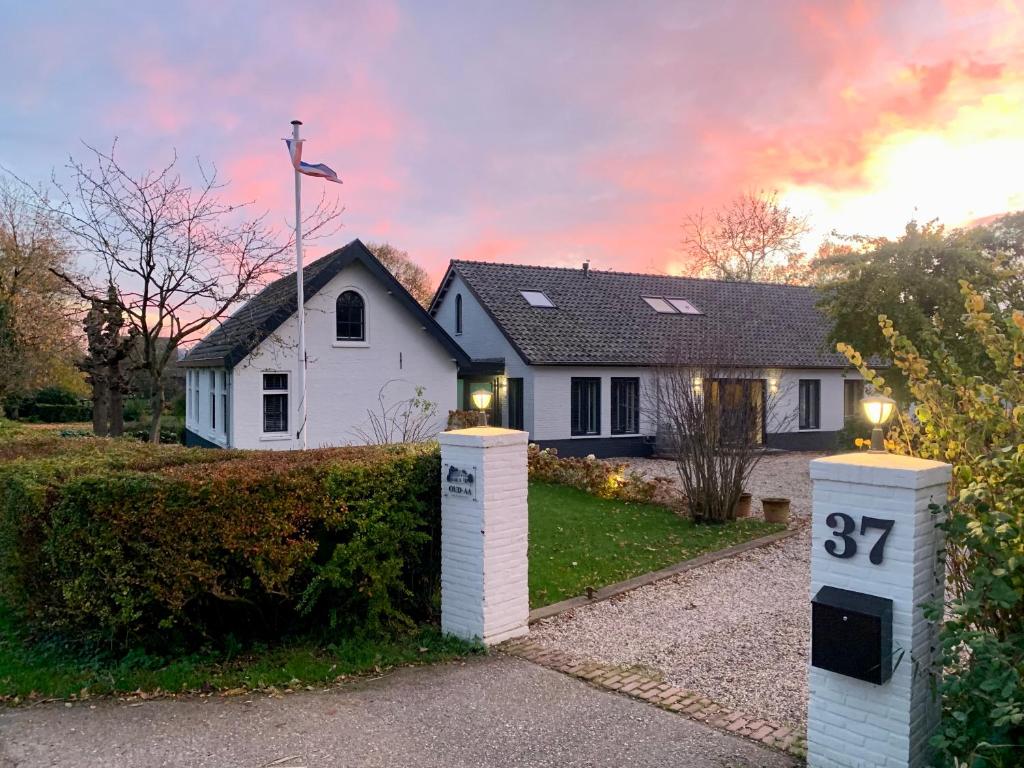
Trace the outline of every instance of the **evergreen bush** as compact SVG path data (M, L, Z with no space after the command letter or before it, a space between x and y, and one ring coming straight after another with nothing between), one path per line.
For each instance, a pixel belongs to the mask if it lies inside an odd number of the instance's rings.
M298 453L219 451L139 444L125 440L63 440L65 451L52 451L52 443L34 441L0 465L0 598L38 630L113 649L183 650L231 638L268 640L329 626L373 634L433 617L439 589L440 465L437 447L328 449Z

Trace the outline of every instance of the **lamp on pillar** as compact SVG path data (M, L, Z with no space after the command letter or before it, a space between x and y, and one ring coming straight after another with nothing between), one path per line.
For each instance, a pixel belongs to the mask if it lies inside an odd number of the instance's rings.
M867 419L873 426L871 441L870 453L886 453L882 427L891 417L894 412L896 403L893 399L879 394L874 394L860 400Z
M483 420L483 426L487 426L487 410L490 406L492 399L492 392L488 389L478 389L472 393L472 400L477 409L481 411Z

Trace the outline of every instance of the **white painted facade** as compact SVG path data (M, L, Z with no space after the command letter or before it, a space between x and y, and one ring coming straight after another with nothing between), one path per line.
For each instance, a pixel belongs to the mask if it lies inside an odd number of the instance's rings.
M523 378L523 427L534 441L613 439L638 435L612 435L611 379L617 377L634 377L640 379L641 397L640 436L654 437L658 421L650 394L654 378L653 369L647 367L527 365L478 301L457 272L434 315L438 322L473 359L505 358L505 375L499 379L503 418L501 423L508 425L507 378ZM824 369L770 369L755 375L766 380L773 412L768 414L767 434L771 436L837 432L844 427L844 382L849 379L860 380L860 374L854 370ZM596 377L601 379L600 431L598 435L572 436L570 415L572 377ZM818 380L820 384L820 419L817 427L800 429L798 392L800 379ZM459 295L462 300L462 332L457 332L456 309ZM743 376L756 376L749 371Z
M378 396L383 386L385 407L414 397L419 387L423 398L437 405L432 432L442 431L449 410L456 407L457 365L452 356L394 296L358 261L343 268L327 285L306 301L307 390L307 443L310 448L365 443L362 433L370 432L369 412L381 412ZM294 449L300 447L296 434L300 419L299 393L297 389L297 315L293 315L229 372L223 369L193 368L189 370L186 427L195 434L223 447L254 449ZM357 292L365 302L366 341L337 341L334 308L339 295L348 289ZM288 432L264 432L264 374L287 374ZM211 383L218 395L216 420L212 418L210 401ZM226 402L227 420L223 420L221 395Z
M809 463L813 489L811 580L811 599L824 585L892 600L893 676L881 686L813 666L809 670L808 739L808 768L924 768L930 764L928 742L940 719L941 702L933 687L938 644L937 625L926 620L921 606L935 600L945 579L937 557L944 539L929 505L946 503L951 472L950 464L887 454L853 453L819 459ZM863 529L864 516L893 522L879 562L871 562L870 550L880 539L881 530ZM849 558L830 555L825 544L832 541L840 554L851 544L842 540L841 514L852 518L851 538L857 548Z

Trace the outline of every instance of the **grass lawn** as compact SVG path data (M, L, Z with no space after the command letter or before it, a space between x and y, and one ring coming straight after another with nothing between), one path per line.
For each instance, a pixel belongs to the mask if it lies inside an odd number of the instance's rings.
M722 525L696 525L664 507L601 499L567 486L531 483L529 489L529 585L531 609L583 594L588 586L597 588L665 567L690 558L780 530L785 526L756 519L746 519Z
M10 612L0 606L0 703L15 703L33 699L62 698L142 691L182 692L241 691L273 687L283 689L334 682L340 677L377 673L394 666L440 662L482 652L483 647L442 636L437 628L423 628L408 636L382 641L344 639L328 644L299 643L231 656L223 653L191 656L169 660L147 656L129 656L119 662L101 661L73 656L51 645L26 645Z

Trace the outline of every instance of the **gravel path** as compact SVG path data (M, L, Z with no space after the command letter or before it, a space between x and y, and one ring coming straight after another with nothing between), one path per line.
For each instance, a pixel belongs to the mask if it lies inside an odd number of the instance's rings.
M810 513L809 461L822 454L788 453L764 457L748 485L754 496L754 515L760 514L759 496L785 496L791 499L795 525L801 533L780 543L743 554L594 605L538 623L531 628L531 638L581 659L657 668L669 683L700 692L719 703L803 729L806 725L806 673L810 635L809 620L810 546L808 520ZM632 467L651 474L675 476L672 462L651 459L628 459Z

